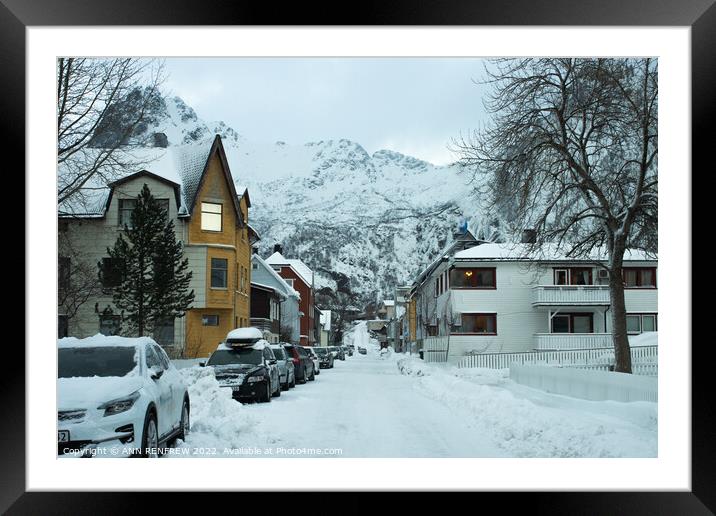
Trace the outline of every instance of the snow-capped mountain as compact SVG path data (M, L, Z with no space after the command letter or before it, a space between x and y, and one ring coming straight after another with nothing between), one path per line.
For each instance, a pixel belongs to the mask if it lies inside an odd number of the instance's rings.
M316 272L317 287L352 292L359 307L382 298L392 298L394 287L409 283L416 274L432 261L451 239L459 217L465 217L474 229L478 213L469 174L463 173L457 165L439 166L387 149L370 154L358 143L344 139L332 139L302 144L290 144L280 141L268 143L252 142L223 122L207 123L200 119L192 108L177 97L165 98L154 115L153 123L142 128L141 132L150 146L166 147L203 141L221 135L238 192L248 187L252 205L249 221L261 235L260 252L263 257L270 254L275 244L282 244L284 256L301 259Z

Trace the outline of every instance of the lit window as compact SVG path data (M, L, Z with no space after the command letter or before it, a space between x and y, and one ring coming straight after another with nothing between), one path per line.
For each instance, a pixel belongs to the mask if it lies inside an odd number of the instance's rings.
M451 288L496 288L496 279L495 268L459 268L450 270L450 278L449 280Z
M222 204L208 203L201 202L201 230L222 232Z

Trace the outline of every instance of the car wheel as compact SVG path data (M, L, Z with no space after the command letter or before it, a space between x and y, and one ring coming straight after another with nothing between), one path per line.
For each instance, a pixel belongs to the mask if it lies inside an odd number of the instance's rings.
M288 374L287 374L285 383L281 385L281 390L287 391L290 387L290 383L289 381Z
M291 388L295 388L296 384L296 381L295 374L294 372L290 386Z
M309 376L309 381L314 381L315 379L315 369L313 369L310 378Z
M277 383L277 387L274 393L273 392L273 396L277 397L277 398L281 396L282 388L280 381Z
M183 441L185 440L186 434L188 434L190 430L190 421L189 404L189 400L185 399L183 403L182 408L180 423L180 430L177 438Z
M304 384L306 383L307 379L307 372L305 367L304 366L303 372L303 376L299 383Z
M158 437L157 419L153 412L149 411L145 417L145 419L141 442L140 457L149 458L158 458L158 453L157 451L159 446Z

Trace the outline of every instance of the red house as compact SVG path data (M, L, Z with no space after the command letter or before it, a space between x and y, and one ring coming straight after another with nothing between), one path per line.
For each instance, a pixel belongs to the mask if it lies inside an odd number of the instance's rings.
M312 346L319 342L315 334L314 313L314 276L312 271L305 263L298 259L287 259L282 254L282 249L280 245L275 245L273 254L265 260L293 289L299 292L301 298L299 306L300 316L300 344Z

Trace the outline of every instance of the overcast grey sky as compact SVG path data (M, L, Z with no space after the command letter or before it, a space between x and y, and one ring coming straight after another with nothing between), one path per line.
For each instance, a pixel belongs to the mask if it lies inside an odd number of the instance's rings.
M445 164L457 159L447 148L450 139L479 126L486 119L482 102L487 86L473 83L484 75L482 60L473 58L168 58L166 62L167 80L164 87L167 93L180 96L206 121L222 120L250 140L272 142L279 140L298 146L309 141L346 138L361 143L369 153L385 148L398 151L438 164Z

